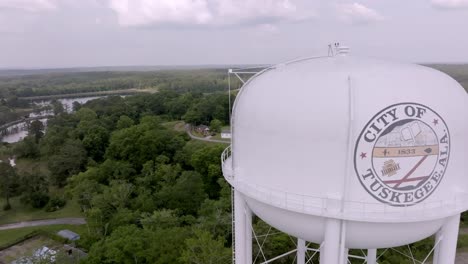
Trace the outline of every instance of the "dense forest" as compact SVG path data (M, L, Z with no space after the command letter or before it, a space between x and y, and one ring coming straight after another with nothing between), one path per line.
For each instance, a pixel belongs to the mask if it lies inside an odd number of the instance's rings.
M199 70L166 70L147 72L83 72L61 73L53 73L38 75L12 76L6 76L0 77L0 97L7 98L14 96L19 97L37 96L61 94L115 90L134 88L169 89L179 92L211 92L225 90L227 86L227 78L225 69L201 69Z
M90 253L85 263L231 263L231 237L230 188L222 177L219 159L225 145L193 141L183 132L177 132L163 125L170 120L186 119L192 122L209 123L214 119L224 123L228 122L228 94L216 93L208 95L164 91L151 95L137 95L126 98L114 97L92 101L81 107L73 114L61 113L49 122L46 134L43 126L33 122L28 137L14 146L13 152L19 159L26 158L47 161L48 176L35 167L28 172L18 173L6 162L2 162L1 193L6 198L20 196L22 202L34 207L49 210L58 210L72 199L77 200L86 217L88 230L82 237L78 245ZM294 244L286 234L275 238L271 249L266 251L267 256L273 256L279 252L285 252ZM50 189L63 188L66 195L57 197L51 194ZM261 221L255 221L256 228L267 231L268 226ZM3 209L10 209L7 203Z
M2 194L6 197L20 195L24 203L28 203L33 207L54 210L72 199L76 199L86 216L89 230L80 241L80 246L90 251L89 263L128 263L138 259L138 263L180 263L193 257L193 251L187 250L181 257L179 253L190 246L195 247L200 245L199 240L207 240L202 245L218 247L217 256L205 256L219 258L220 263L230 261L229 241L230 231L230 190L222 180L219 165L219 158L224 146L190 142L187 135L164 127L163 123L174 118L181 118L188 110L192 111L207 100L226 101L227 95L217 94L207 97L194 94L180 95L174 92L163 92L150 96L134 96L127 99L116 97L93 101L82 107L74 114L62 113L49 122L46 134L40 125L31 125L29 136L14 147L14 153L20 158L47 160L50 175L42 175L37 169L19 176L6 162L0 163L2 167ZM50 188L65 188L67 195L62 197L49 197ZM193 103L183 104L190 109L177 109L176 102L181 100ZM226 123L227 109L223 109L219 116Z

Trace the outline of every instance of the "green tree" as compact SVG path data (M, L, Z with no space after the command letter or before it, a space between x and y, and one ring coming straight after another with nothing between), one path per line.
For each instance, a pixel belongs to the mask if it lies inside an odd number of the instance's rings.
M170 158L174 155L176 151L182 148L185 143L185 137L173 131L169 131L161 126L159 118L149 116L142 118L140 124L124 129L115 131L112 135L106 153L106 157L112 159L129 161L138 171L146 162L154 159L154 157L162 154Z
M211 199L215 199L219 197L219 192L221 188L218 183L218 179L222 178L222 173L219 158L224 149L225 146L219 145L206 145L205 145L195 150L191 156L190 163L195 170L203 176L204 188L205 191Z
M11 209L10 199L17 191L19 187L18 178L15 169L10 165L8 161L0 161L0 190L1 196L2 194L6 201L5 207L4 205L4 210L8 210Z
M193 94L189 93L185 93L172 100L171 100L166 103L166 109L168 109L169 115L174 119L181 119L183 116L187 111L192 104L194 99Z
M219 200L215 200L207 199L203 202L198 213L198 222L197 226L201 229L205 230L216 237L223 237L228 240L231 236L231 226L232 222L231 207L231 187L226 183L224 179L218 179L219 183L222 187L221 195Z
M18 157L19 158L36 158L40 156L40 150L39 146L36 141L34 136L27 136L21 141L17 143L14 147L14 151Z
M138 172L133 168L132 164L126 161L119 161L115 160L107 159L99 167L99 171L96 179L101 183L108 183L113 180L121 180L132 181L135 176Z
M45 129L44 125L41 121L37 120L30 122L30 124L28 130L28 136L30 136L34 138L36 144L38 143L40 139L44 136L44 129Z
M74 198L78 203L83 211L91 208L93 199L98 194L102 193L102 186L96 181L92 175L98 174L98 168L91 168L86 171L73 176L69 179L67 188Z
M205 199L206 195L203 189L203 183L200 175L196 172L184 171L173 186L164 186L157 194L157 198L160 205L161 206L169 209L178 210L184 214L188 214L195 215L201 204Z
M118 228L107 238L93 245L90 250L88 258L84 260L84 263L95 264L121 263L126 264L143 263L162 264L171 263L175 264L182 263L179 259L180 252L188 235L187 229L179 228L159 229L155 231L145 229L141 229L133 225L127 225Z
M101 161L103 158L108 144L109 138L109 133L107 129L101 126L97 125L92 125L86 132L82 140L82 143L87 152L89 157L96 161Z
M159 229L163 229L177 227L180 225L181 221L177 215L176 214L174 210L163 209L161 210L155 211L151 214L146 213L142 215L142 217L140 221L142 225L145 229L155 230Z
M69 135L72 130L63 124L56 124L57 120L62 118L56 117L50 120L48 124L47 132L41 140L39 145L41 154L49 157L58 153L60 149L67 139L71 138Z
M60 149L58 154L54 155L49 158L48 167L51 173L51 177L54 184L60 186L64 186L68 177L78 173L83 170L87 160L86 151L82 144L79 140L67 140L64 144Z
M65 110L63 105L60 101L53 99L55 100L52 100L51 104L53 108L54 115L58 115L65 112Z
M133 119L125 115L121 115L117 123L116 127L118 130L131 127L134 123Z
M139 222L139 214L137 211L133 211L127 208L118 208L109 221L109 232L112 232L121 226L136 224Z
M86 107L82 107L76 112L76 116L80 121L81 122L89 122L93 121L97 119L97 115L96 112L91 109Z
M224 247L225 242L222 237L218 237L217 239L213 239L211 234L205 230L201 230L197 229L194 233L194 237L190 238L185 241L186 247L182 252L181 259L184 263L189 264L220 264L224 263L227 264L232 262L232 253L230 249Z
M201 124L204 120L203 115L197 108L190 108L185 114L183 117L183 120L187 123L197 125Z
M72 110L75 112L79 111L82 106L79 102L75 101L72 103Z
M21 181L21 185L22 195L21 199L20 199L22 203L30 205L34 208L41 208L45 206L49 200L48 187L48 183L46 179L45 175L40 172L39 167L35 166L32 170L32 172L24 172L20 175Z
M213 119L210 123L210 130L218 133L221 132L222 124L222 122L221 121L217 119Z

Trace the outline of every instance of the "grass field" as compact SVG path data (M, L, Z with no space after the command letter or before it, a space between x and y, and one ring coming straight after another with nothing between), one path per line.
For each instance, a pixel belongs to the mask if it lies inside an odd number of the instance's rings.
M14 197L9 200L13 209L6 211L0 210L0 221L0 225L24 221L59 218L70 217L82 217L79 205L74 201L67 201L66 207L54 212L45 212L44 209L35 209L27 205L22 204L20 201L20 197ZM25 172L31 173L38 169L43 175L48 175L49 171L47 167L47 161L27 159L20 159L16 161L16 168L19 175ZM61 189L50 188L50 196L62 196L64 191ZM8 154L8 149L4 147L0 149L0 158L8 158L6 154L2 155L2 151ZM0 199L0 209L4 207L5 201L2 196Z
M42 209L35 209L24 205L19 201L19 197L15 197L10 200L12 206L12 210L6 211L0 210L0 225L18 222L27 221L47 219L61 218L70 217L81 217L83 216L80 210L78 203L73 200L67 202L64 208L54 212L46 212ZM5 202L4 199L0 199L0 204L2 207Z
M43 175L49 175L49 171L47 165L47 161L42 160L24 159L19 159L17 160L16 161L16 167L18 174L21 174L25 172L32 173L37 167Z
M171 121L169 122L163 123L162 125L168 129L172 129L179 132L185 132L185 122L183 121Z
M36 251L44 246L48 247L49 249L56 250L62 247L62 244L47 237L43 236L37 236L17 244L2 251L0 251L0 262L5 263L9 263L23 257L33 256L34 252Z
M31 256L36 250L46 246L57 251L62 250L63 244L48 237L43 235L35 236L19 243L15 243L22 240L27 236L32 234L37 231L43 231L54 234L61 230L66 229L70 230L81 235L85 234L87 231L86 225L77 226L73 225L50 225L52 226L34 227L30 227L7 230L0 231L0 247L7 246L10 246L4 250L0 251L0 263L8 263L19 258L24 257ZM10 247L13 242L15 245ZM57 263L62 263L64 262L57 261Z
M221 137L221 133L216 133L215 135L210 138L213 139L218 140L222 140L228 142L232 141L230 139L222 138Z
M221 133L215 133L217 134L213 136L212 139L221 140L228 142L232 141L229 139L221 138ZM230 126L225 126L221 128L221 131L230 130Z
M5 245L17 240L22 237L26 236L36 230L41 230L49 232L55 233L61 230L66 229L70 230L76 233L81 235L86 233L87 229L86 225L49 225L51 226L31 227L27 227L14 229L4 230L0 230L0 246Z

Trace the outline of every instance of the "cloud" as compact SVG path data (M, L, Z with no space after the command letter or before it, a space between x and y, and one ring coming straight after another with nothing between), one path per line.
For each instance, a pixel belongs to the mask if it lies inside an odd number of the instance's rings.
M0 0L0 10L5 9L14 9L32 12L36 12L38 11L55 9L56 7L54 1L48 0Z
M197 26L216 26L249 25L259 25L270 24L288 21L301 21L309 18L313 15L299 12L297 7L289 0L160 0L156 1L150 0L109 0L109 6L117 15L119 23L124 26L149 26L168 25Z
M241 24L245 23L262 24L268 24L277 23L283 21L298 21L307 19L311 17L311 14L307 14L299 12L296 6L288 0L219 0L215 1L211 1L211 6L215 6L216 17L220 20L219 22L229 24Z
M182 24L186 23L191 24L204 24L209 22L212 18L205 0L161 0L157 1L147 0L110 0L110 8L117 12L119 23L125 26L144 26L150 24Z
M11 34L22 34L41 17L42 11L54 10L58 8L53 0L0 0L0 33Z
M468 8L468 0L432 0L432 5L438 8L447 9L451 9Z
M347 22L357 24L366 24L378 21L384 20L384 17L376 11L361 4L357 3L351 4L345 4L337 5L337 9L338 13L340 19Z
M268 33L277 33L278 31L278 30L277 26L270 24L260 24L262 25L258 25L258 29L263 32Z

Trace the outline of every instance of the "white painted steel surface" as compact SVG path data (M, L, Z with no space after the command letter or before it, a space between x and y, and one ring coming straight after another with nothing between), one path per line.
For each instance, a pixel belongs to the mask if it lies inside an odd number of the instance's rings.
M468 148L468 99L464 90L455 80L443 73L423 66L385 62L377 60L357 58L339 53L340 56L307 59L280 65L266 70L247 81L237 97L233 110L232 123L232 151L230 147L222 154L223 172L228 181L245 199L249 208L262 219L279 230L315 243L323 243L331 219L347 221L344 237L346 248L374 249L405 245L425 238L440 230L451 230L445 222L468 208L468 164L465 159ZM372 192L363 180L381 178L381 185L394 191L394 196L380 199L385 193ZM370 165L379 164L374 176L365 178L359 168L367 157ZM420 184L409 182L408 175L418 172L429 175L415 175L414 182L421 177ZM370 153L360 153L361 141L371 146ZM406 170L397 181L391 178L399 169ZM393 141L400 141L398 148L392 148ZM381 127L369 132L374 124ZM406 150L404 144L409 144L412 149ZM393 157L387 159L387 153Z
M440 243L436 250L435 256L438 258L433 262L438 264L447 263L453 263L455 262L457 243L459 227L460 219L460 215L453 215L455 216L448 217L444 223L441 229L436 236L441 239Z
M304 240L302 239L298 239L297 242L297 253L296 257L297 259L297 264L305 264L306 260L306 244Z

